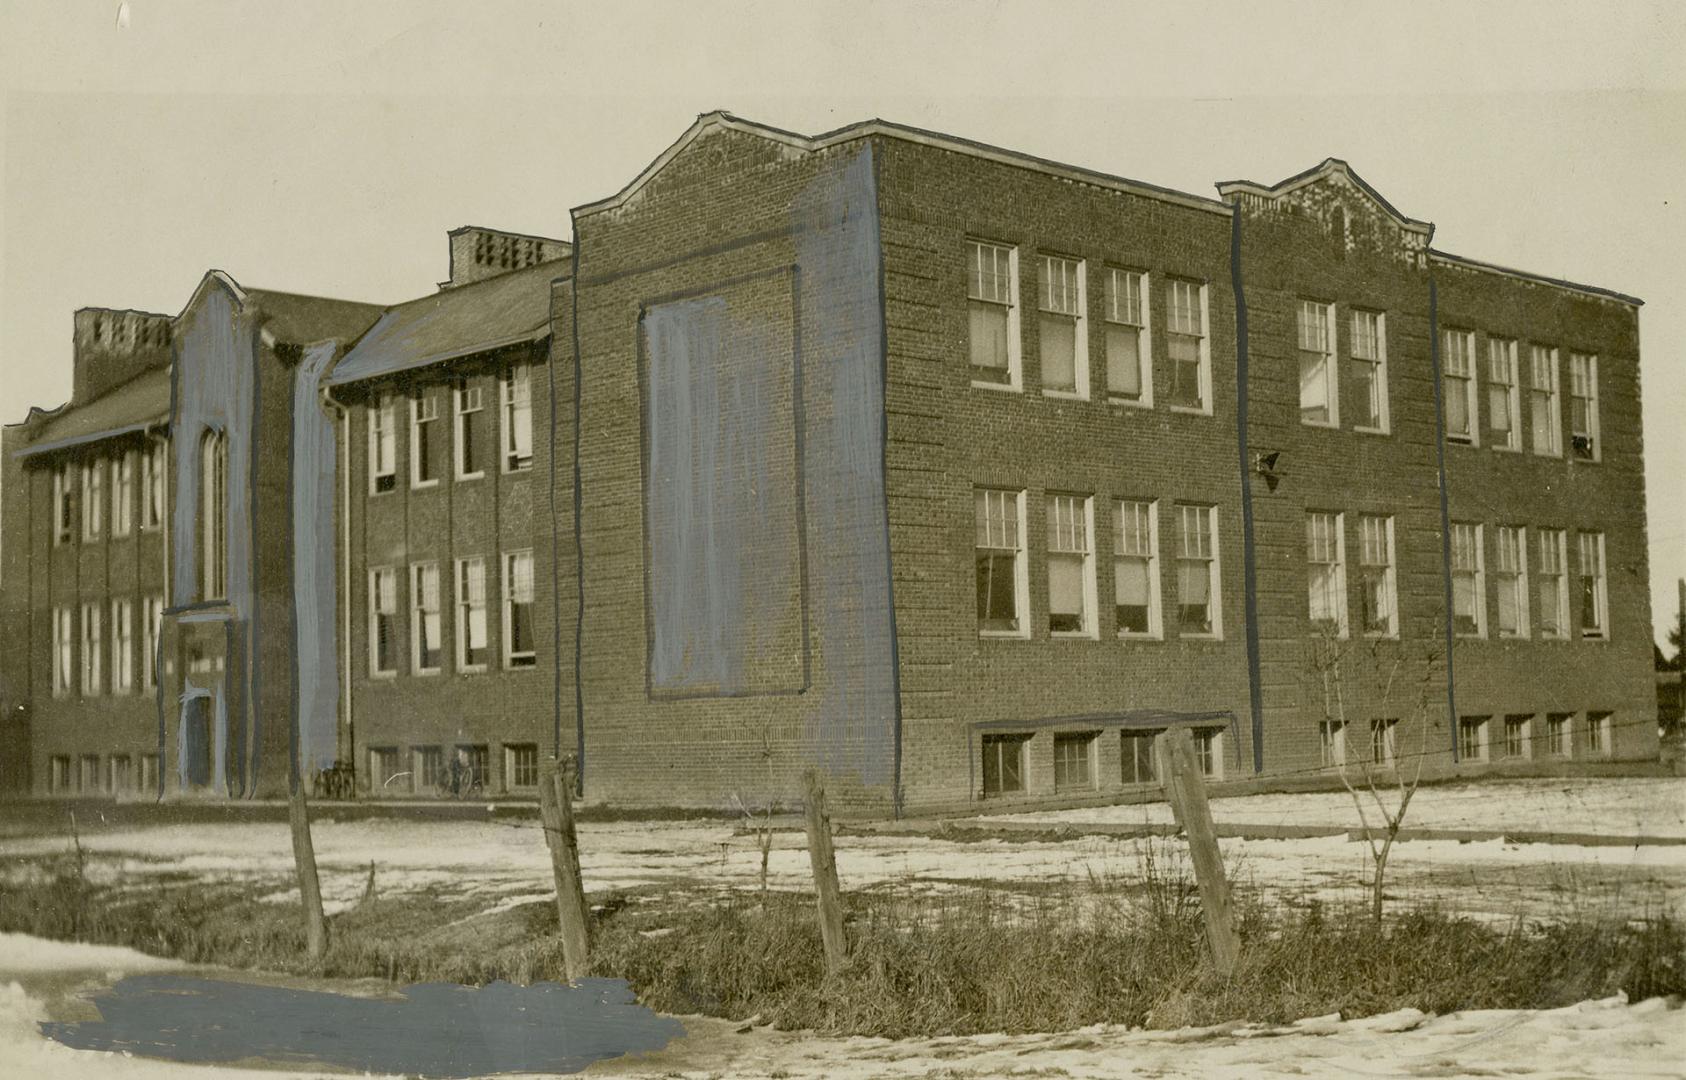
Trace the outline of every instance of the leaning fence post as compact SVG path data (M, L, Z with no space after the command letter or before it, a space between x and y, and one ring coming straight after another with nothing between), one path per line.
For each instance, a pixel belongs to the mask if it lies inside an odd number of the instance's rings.
M306 928L308 956L314 962L319 962L325 954L326 942L326 926L302 777L295 779L295 785L289 799L289 822Z
M839 885L832 842L830 816L826 806L823 780L818 770L808 769L804 777L806 792L806 826L808 846L816 893L817 909L828 974L836 975L847 964L847 945L844 932Z
M551 856L566 974L570 982L583 978L589 973L589 926L580 868L576 833L572 810L572 793L574 785L574 764L571 756L557 766L547 770L539 785L541 813L547 845Z
M1231 899L1205 789L1203 775L1196 756L1190 731L1185 726L1161 733L1155 740L1161 782L1178 824L1187 836L1214 966L1221 976L1228 978L1233 972L1240 944L1234 928Z

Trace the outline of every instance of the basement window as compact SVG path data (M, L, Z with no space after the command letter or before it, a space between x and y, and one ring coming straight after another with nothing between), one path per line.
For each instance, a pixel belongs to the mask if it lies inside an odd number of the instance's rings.
M537 745L530 743L505 745L505 782L506 790L533 788L539 784L539 758Z
M1549 713L1546 718L1546 730L1547 750L1552 756L1566 759L1573 757L1572 734L1572 713Z
M1095 785L1094 757L1093 749L1097 736L1091 732L1056 735L1054 742L1055 766L1055 792L1093 789Z
M1121 748L1122 752L1121 773L1122 782L1126 784L1145 784L1158 783L1155 758L1155 741L1160 731L1126 731L1121 733Z
M1461 761L1473 763L1483 763L1489 760L1489 717L1464 717L1459 720L1459 756Z
M1505 718L1505 757L1513 759L1527 759L1531 757L1531 733L1532 715L1510 715Z
M982 740L983 766L983 794L985 798L1024 792L1025 788L1025 749L1029 737L1022 735L983 735Z
M1612 752L1612 714L1608 712L1588 712L1584 729L1585 753L1588 758L1609 758Z

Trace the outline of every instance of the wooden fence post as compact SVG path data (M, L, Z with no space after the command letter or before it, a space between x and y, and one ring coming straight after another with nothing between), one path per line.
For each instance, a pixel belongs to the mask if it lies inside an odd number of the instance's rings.
M1214 966L1221 976L1228 978L1233 972L1239 948L1230 895L1204 785L1203 773L1194 750L1191 732L1185 726L1162 732L1154 741L1161 782L1177 822L1187 836Z
M322 960L326 947L326 927L303 780L300 776L289 799L289 818L296 869L300 890L306 928L308 956L314 963Z
M806 799L806 831L812 871L815 883L817 909L828 974L835 975L847 965L847 944L845 936L829 814L826 806L823 780L818 770L809 768L804 775Z
M551 856L566 974L571 983L587 976L590 965L589 916L584 897L572 805L574 778L573 760L571 756L555 767L547 769L539 785L542 820L547 844Z

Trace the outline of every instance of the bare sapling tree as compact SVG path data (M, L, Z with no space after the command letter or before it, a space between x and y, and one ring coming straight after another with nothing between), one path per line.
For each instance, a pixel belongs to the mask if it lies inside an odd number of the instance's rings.
M1369 885L1371 917L1378 929L1383 918L1387 864L1422 778L1431 719L1431 705L1444 656L1442 647L1432 645L1413 651L1398 641L1373 636L1350 640L1325 625L1310 643L1308 666L1312 694L1321 704L1325 765L1333 766L1353 801L1373 867ZM1367 752L1353 753L1347 733L1354 730L1353 719L1367 722L1370 737Z
M765 908L769 880L770 858L774 829L774 818L781 804L777 791L770 719L763 719L756 731L759 755L764 773L764 791L757 805L745 800L741 792L734 792L731 796L733 807L745 820L756 839L760 856L758 893L761 906Z

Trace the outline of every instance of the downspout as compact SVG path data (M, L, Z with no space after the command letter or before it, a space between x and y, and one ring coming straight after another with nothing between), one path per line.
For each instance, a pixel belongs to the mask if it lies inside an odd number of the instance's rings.
M351 651L350 515L349 407L333 397L332 388L324 378L321 387L321 396L325 407L338 414L339 420L338 470L341 478L340 521L340 548L338 554L341 572L341 591L339 601L341 612L341 709L347 741L346 760L350 760L354 778L357 771L351 671Z

